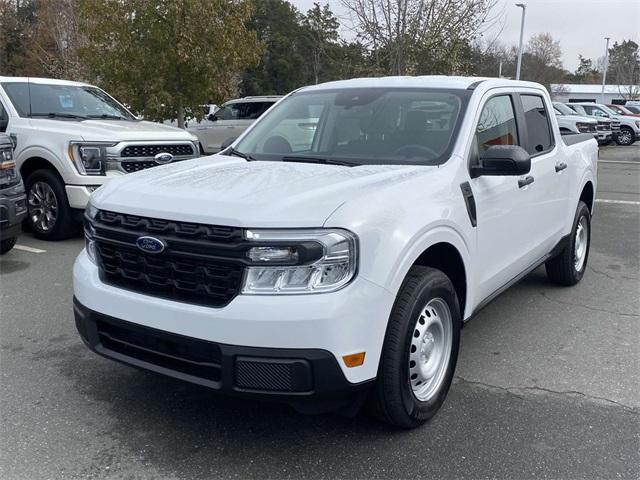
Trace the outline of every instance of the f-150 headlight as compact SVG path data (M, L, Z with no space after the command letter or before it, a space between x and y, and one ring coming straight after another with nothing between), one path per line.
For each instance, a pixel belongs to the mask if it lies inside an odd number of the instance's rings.
M246 270L242 293L247 294L300 294L330 292L340 289L352 280L357 270L357 240L354 234L345 230L337 229L314 229L312 230L246 230L245 237L255 245L247 251L247 258L251 265Z
M68 156L73 160L78 172L82 175L104 175L106 169L107 155L107 147L116 145L112 143L106 143L90 142L86 143L80 142L71 142L69 146Z
M0 186L7 186L12 185L19 182L18 175L15 162L14 162L12 149L10 146L1 150L0 151Z
M576 128L577 128L579 132L584 133L592 132L596 131L596 127L595 124L581 122L577 122L576 124Z

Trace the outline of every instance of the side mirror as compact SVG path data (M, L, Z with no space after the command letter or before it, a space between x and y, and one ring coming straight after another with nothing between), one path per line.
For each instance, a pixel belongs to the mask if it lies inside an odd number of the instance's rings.
M0 132L5 132L7 128L8 124L8 120L6 119L0 119Z
M217 120L217 116L216 118L215 114L209 114L207 117L208 120L213 122Z
M474 178L481 176L517 176L529 173L531 168L531 158L527 151L520 146L510 145L496 145L488 148L480 157L479 164L471 166L471 177Z

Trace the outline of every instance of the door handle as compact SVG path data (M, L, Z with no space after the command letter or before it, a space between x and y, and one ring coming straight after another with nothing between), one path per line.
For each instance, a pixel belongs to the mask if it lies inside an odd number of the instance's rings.
M522 188L533 183L534 181L534 177L529 175L527 176L519 179L518 182L518 187L521 188Z
M555 165L555 169L556 173L557 173L567 168L568 164L564 162L560 162Z

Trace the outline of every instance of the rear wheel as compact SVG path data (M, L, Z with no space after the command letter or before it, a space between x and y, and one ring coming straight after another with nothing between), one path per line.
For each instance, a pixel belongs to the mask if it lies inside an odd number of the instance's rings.
M27 199L28 211L27 223L33 234L38 238L45 240L57 240L71 237L78 229L78 224L73 220L72 212L67 199L63 183L57 175L50 170L42 169L31 173L26 180Z
M411 269L404 282L391 314L383 348L377 381L371 399L374 413L385 422L403 428L415 428L432 418L444 402L452 380L458 355L461 319L457 295L449 278L441 271L427 267L416 266Z
M554 283L561 285L570 286L577 284L582 278L586 269L590 244L590 220L591 218L589 209L585 203L580 200L576 213L572 230L569 241L559 255L546 262L545 266L548 278Z

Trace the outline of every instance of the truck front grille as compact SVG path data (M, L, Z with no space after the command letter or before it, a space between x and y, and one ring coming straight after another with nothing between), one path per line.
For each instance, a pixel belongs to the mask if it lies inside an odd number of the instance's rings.
M175 156L192 156L196 153L192 144L151 144L147 145L130 145L124 148L120 154L121 157L153 157L159 153L169 153Z
M600 131L610 131L611 129L611 123L609 122L598 121L597 130Z
M244 271L246 247L243 243L243 233L241 228L197 224L156 219L105 211L100 211L91 224L95 232L96 252L101 280L110 285L136 292L186 303L215 307L222 307L229 303L240 291ZM136 247L136 240L142 236L152 236L165 242L167 246L161 253L148 253Z

